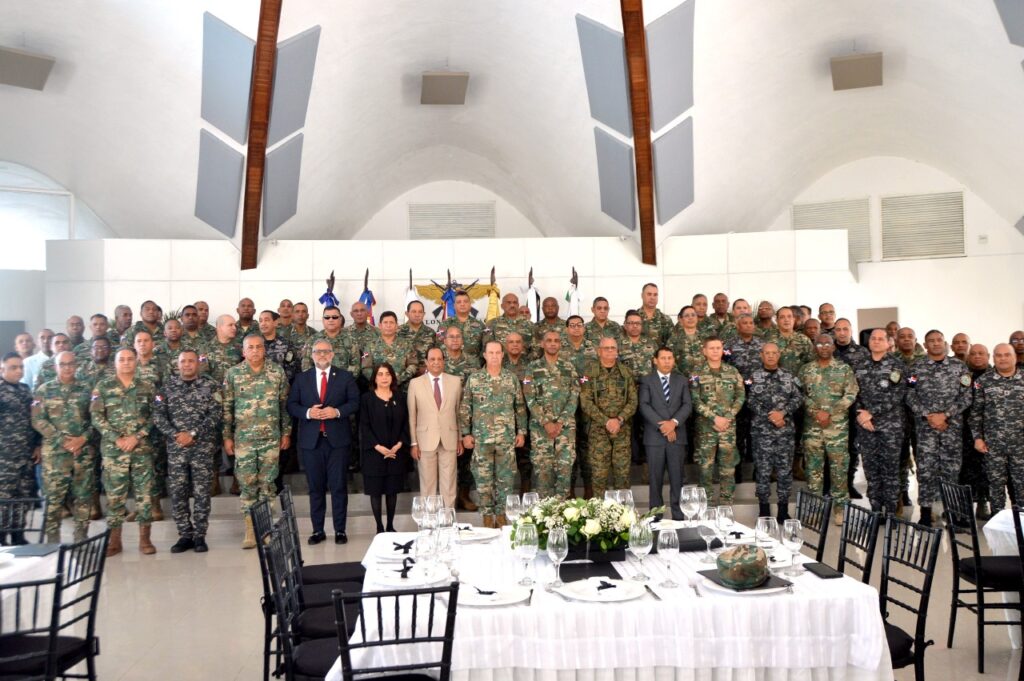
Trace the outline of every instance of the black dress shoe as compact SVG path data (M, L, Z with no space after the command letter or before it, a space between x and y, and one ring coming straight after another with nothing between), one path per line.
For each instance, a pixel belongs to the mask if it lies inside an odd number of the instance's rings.
M863 499L863 495L851 485L848 489L848 494L850 499L858 500Z
M192 538L182 537L171 547L170 552L175 554L184 552L191 549L195 548L195 542Z
M335 533L335 544L347 544L348 540L347 534L343 531Z
M203 536L197 536L194 540L194 551L197 553L203 553L208 551L208 547Z
M309 537L308 542L309 545L315 545L325 541L326 537L325 533L321 532L315 532Z

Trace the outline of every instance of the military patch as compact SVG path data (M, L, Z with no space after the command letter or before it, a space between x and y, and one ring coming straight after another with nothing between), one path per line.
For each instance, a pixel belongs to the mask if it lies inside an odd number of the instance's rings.
M582 384L589 382L589 378L585 375L584 375L579 378L579 383Z
M973 385L973 388L976 389L981 389L981 385L979 381L975 381Z
M691 375L690 379L690 383L697 385L700 383L700 379L699 375Z
M889 386L890 385L890 381L888 379L884 378L879 381L879 386L883 388L885 388Z
M724 357L728 357L732 354L731 350L727 349L724 349L723 351L723 355Z
M969 374L965 374L961 376L960 382L963 387L969 387L971 384L971 378Z
M917 382L917 377L913 375L912 375L907 378L907 383L910 385L915 385Z
M163 402L163 397L159 394L154 397L154 399L155 403L159 404Z
M532 383L532 380L528 378L524 378L522 381L523 385L528 385Z
M889 380L893 383L898 383L901 377L901 373L897 370L895 370L890 373Z
M223 399L222 395L219 393L215 393L213 396L214 401L219 402L217 403L222 403Z
M749 378L744 380L744 384L748 386L752 385L753 381Z

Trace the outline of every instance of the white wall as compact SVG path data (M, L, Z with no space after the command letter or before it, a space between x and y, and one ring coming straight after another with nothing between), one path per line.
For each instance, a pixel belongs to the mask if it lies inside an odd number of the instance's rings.
M526 238L543 236L534 224L507 201L490 190L472 183L456 181L439 181L422 185L399 196L378 212L354 235L352 239L391 240L408 240L408 203L449 203L494 201L496 205L496 225L495 236L499 238Z
M27 330L34 335L44 326L45 294L45 272L37 270L0 270L0 289L3 293L0 297L0 321L24 321ZM64 330L64 319L61 324L53 329ZM4 353L9 349L3 348Z

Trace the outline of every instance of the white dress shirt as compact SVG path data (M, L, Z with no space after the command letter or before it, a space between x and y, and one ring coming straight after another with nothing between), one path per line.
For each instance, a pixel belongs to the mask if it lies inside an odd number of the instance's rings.
M316 367L315 384L318 396L320 391L320 386L325 376L327 381L324 393L326 395L331 379L330 373L332 368L320 369ZM306 416L306 420L311 420L310 415L311 409L307 409ZM335 409L336 415L331 418L336 418L340 417L340 410Z

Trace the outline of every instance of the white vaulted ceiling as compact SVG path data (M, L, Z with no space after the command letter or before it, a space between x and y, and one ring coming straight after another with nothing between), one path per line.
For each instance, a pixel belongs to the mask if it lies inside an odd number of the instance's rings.
M695 202L660 230L658 236L763 229L808 185L836 166L868 156L902 156L934 166L957 178L1013 224L1024 214L1024 96L1023 49L1010 45L992 0L863 0L853 3L813 0L696 0L694 96ZM624 228L600 211L592 119L589 113L575 21L578 12L619 31L618 0L284 0L280 40L318 24L322 29L306 125L297 214L273 234L278 239L349 238L392 199L419 185L444 179L474 182L505 198L549 236L626 234ZM6 0L0 4L0 44L48 54L58 60L43 93L0 85L0 158L38 169L75 193L121 237L219 238L220 234L193 216L199 136L203 13L207 11L254 37L259 3L255 0ZM828 57L856 52L885 52L884 87L832 92ZM447 68L471 72L467 103L463 108L419 105L420 72ZM678 0L645 1L648 23L679 4Z

